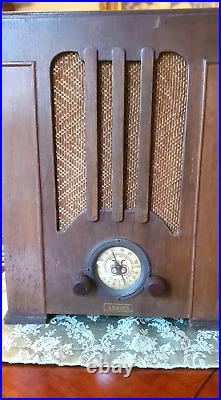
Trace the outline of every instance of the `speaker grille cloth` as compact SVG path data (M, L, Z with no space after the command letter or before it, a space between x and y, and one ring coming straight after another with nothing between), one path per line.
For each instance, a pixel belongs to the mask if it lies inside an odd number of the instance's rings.
M63 53L56 57L52 66L53 109L56 153L56 166L58 222L58 229L65 230L76 216L82 211L86 209L86 164L85 141L85 122L84 99L84 65L77 53L71 53Z
M134 209L136 205L137 182L138 172L138 150L139 128L139 120L140 98L140 62L127 62L125 69L125 141L125 154L124 161L125 163L124 168L125 176L124 185L125 207L128 209Z
M180 202L184 139L184 132L187 90L187 73L186 64L182 57L172 53L163 53L154 65L153 100L152 145L151 180L151 193L150 204L151 208L168 226L173 231L177 231L179 227L180 213ZM56 154L57 186L58 216L58 229L66 229L74 218L86 209L86 179L85 156L85 121L84 98L84 64L77 53L63 53L55 59L52 68L53 106ZM125 136L124 179L124 194L125 208L134 210L136 203L138 156L140 93L140 62L132 62L128 61L125 68ZM111 138L112 128L112 67L111 62L98 62L98 145L99 167L99 209L110 209L112 200L112 189L111 185L112 173L111 152L112 142Z
M112 66L111 62L100 62L98 65L98 141L100 181L99 184L99 203L100 209L110 209L112 202L112 156L111 152L112 142ZM125 205L127 209L131 209L135 208L137 181L138 155L139 112L140 78L140 62L126 62L125 79L125 158L124 156L125 188L124 192L125 198Z
M98 66L98 137L99 167L98 165L99 175L99 209L110 209L112 201L112 150L111 152L112 144L112 66L111 62L99 62Z
M187 92L187 67L184 59L178 55L173 53L163 53L155 63L154 70L153 94L152 157L152 175L151 180L152 184L151 205L151 209L166 223L174 234L179 230L180 218L181 185L182 179L184 148L184 138Z

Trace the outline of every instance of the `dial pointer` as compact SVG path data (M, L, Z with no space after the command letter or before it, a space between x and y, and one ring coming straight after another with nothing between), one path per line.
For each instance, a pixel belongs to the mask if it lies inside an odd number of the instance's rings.
M124 284L126 284L123 274L122 273L120 274L123 280Z

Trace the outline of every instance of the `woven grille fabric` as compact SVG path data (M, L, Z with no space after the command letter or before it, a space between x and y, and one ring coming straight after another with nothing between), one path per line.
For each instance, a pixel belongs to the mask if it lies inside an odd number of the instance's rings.
M183 167L184 147L184 137L186 110L187 94L187 67L184 59L177 54L169 53L163 53L155 63L154 70L153 96L152 155L152 175L151 180L152 184L151 209L166 223L174 234L179 230L180 222L180 210L181 188Z
M56 162L57 195L58 221L58 229L65 230L73 219L82 211L86 209L86 165L85 142L84 77L84 64L77 53L69 52L58 55L54 61L52 67L53 110Z
M99 209L110 209L112 202L112 62L99 62L98 65L98 145L99 163L98 167L99 171Z
M179 229L180 221L180 205L184 150L184 137L187 94L187 67L184 59L178 55L171 53L163 53L154 64L153 95L151 171L151 189L150 208L165 222L172 232L176 234ZM58 218L58 229L66 229L74 218L86 209L85 125L84 90L84 64L77 53L63 53L55 59L52 69L53 106L56 155ZM124 207L128 209L134 209L136 204L139 145L140 78L140 61L127 61L125 67L125 141L124 164ZM111 62L98 62L98 156L99 186L99 209L111 209L112 201L112 69Z
M138 155L139 122L140 92L140 62L126 62L125 75L125 128L124 126L125 140L124 169L124 186L125 208L130 209L135 209L137 183ZM99 147L98 145L99 157L100 183L99 189L100 209L110 209L112 204L112 152L112 67L111 62L100 62L98 65L98 130Z
M140 62L127 62L125 70L125 132L125 182L124 187L125 193L125 207L128 209L134 209L136 206L137 182L138 173L139 139L139 122L140 100Z

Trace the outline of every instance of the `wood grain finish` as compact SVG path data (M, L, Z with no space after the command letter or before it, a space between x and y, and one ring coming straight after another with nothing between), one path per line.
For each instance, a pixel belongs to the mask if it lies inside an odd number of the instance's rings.
M97 145L97 50L92 48L88 48L84 50L85 66L85 99L86 121L86 152L87 174L87 213L89 221L96 221L98 217L98 168Z
M150 48L144 48L141 52L141 79L140 110L139 133L139 154L138 175L137 190L136 209L135 216L137 221L142 223L147 222L148 218L149 200L149 183L151 139L151 122L152 100L153 72L153 50Z
M120 224L113 220L111 211L100 211L99 219L94 225L87 220L86 213L82 213L75 221L68 230L61 234L58 233L50 243L50 250L46 254L52 258L47 260L48 263L54 261L53 267L46 269L46 284L47 310L49 314L60 313L73 313L84 314L86 309L91 314L95 315L104 314L104 304L110 302L132 305L129 315L152 315L172 317L183 316L189 318L189 291L191 271L191 265L188 265L189 253L182 251L191 243L187 235L183 235L183 241L171 235L168 229L154 213L150 212L148 224L141 224L135 221L134 212L125 210L124 219ZM150 259L152 275L160 276L165 279L169 289L165 295L157 298L151 296L146 285L143 291L133 297L119 300L108 297L98 289L90 293L85 297L76 296L73 292L73 285L77 281L77 277L85 271L87 267L88 255L93 248L104 240L114 237L126 238L133 241L146 251ZM112 316L120 313L112 312Z
M209 319L216 320L218 311L218 210L218 116L218 64L208 64L207 69L205 88L205 95L203 129L202 154L201 160L200 177L199 202L197 232L196 248L193 306L193 318L200 319Z
M25 67L21 70L29 71L24 76L14 72L12 87L6 76L5 84L7 88L4 109L4 162L5 173L3 190L6 201L9 195L10 170L9 157L13 160L13 171L18 177L12 187L13 203L5 201L3 211L6 246L6 264L10 270L16 263L16 280L8 274L8 290L16 293L15 300L9 302L10 310L28 315L34 312L43 313L43 267L41 255L40 232L41 224L38 218L41 213L43 228L46 309L47 313L104 314L104 303L113 301L96 290L83 298L74 294L73 286L78 276L85 272L89 251L101 241L115 237L127 238L140 245L150 258L152 275L158 275L166 280L169 290L164 296L153 299L145 288L141 293L131 299L131 315L177 317L201 317L204 312L208 320L215 316L215 300L216 272L215 257L210 254L208 234L213 243L210 247L216 249L216 232L212 232L207 209L213 224L216 217L214 209L209 203L211 197L215 202L215 173L216 164L214 153L216 126L209 114L213 115L216 101L209 86L214 87L213 73L208 72L208 84L206 97L202 163L200 164L202 136L203 63L205 59L209 64L218 62L217 49L217 32L218 10L175 11L124 13L74 13L14 15L7 14L3 15L3 61L19 63L34 59L36 67L36 91L34 87L33 67ZM187 112L181 203L181 220L179 234L173 236L162 221L150 211L148 223L139 223L133 211L123 211L123 179L124 61L140 60L141 48L152 48L157 59L160 52L176 52L186 60L189 71ZM94 50L89 50L90 58L86 79L91 87L87 94L88 113L87 118L87 136L88 170L91 175L88 196L89 213L84 212L76 218L65 232L58 232L56 225L56 200L54 158L54 144L51 105L50 69L52 61L57 54L68 51L78 52L84 60L84 49L97 47L97 60L113 60L113 166L113 211L101 211L97 223L90 223L97 217L97 173L96 160L97 156L96 117L96 82L91 82L91 76L95 77L96 63ZM140 143L148 148L149 142L144 126L149 124L150 92L143 89L149 80L142 79L144 102L148 102L145 114L142 109L143 121L140 128L142 139ZM36 128L36 102L39 151L42 210L38 201L39 191ZM142 211L141 220L146 219L147 207L143 202L149 188L143 185L139 206ZM141 148L140 172L143 164L148 165L148 155ZM198 224L197 230L198 191L200 182L200 188ZM149 62L142 65L147 74L151 66ZM31 37L30 45L23 45L26 37ZM34 291L30 289L31 282L37 285ZM142 173L138 185L142 188ZM204 290L203 282L206 282L207 291ZM13 212L13 224L9 221ZM197 238L197 248L195 253L195 239ZM17 135L9 135L12 130Z
M21 61L34 60L48 63L58 54L64 51L75 51L80 53L83 59L84 49L88 47L92 48L96 45L99 60L112 60L112 48L117 47L124 49L128 60L140 60L140 49L147 46L154 49L155 57L158 58L160 52L169 51L179 54L189 61L193 58L202 59L206 56L207 60L217 61L217 37L218 9L196 9L194 10L159 10L115 12L78 12L52 13L12 14L6 13L3 17L3 52L5 61L12 61L12 49L10 45L13 34L14 39L13 46L13 60ZM32 32L37 32L32 36L32 46L19 46L24 35L28 36ZM58 18L61 24L60 33L57 28ZM9 26L13 26L12 31L7 31ZM51 34L45 34L49 30L53 35L53 40ZM42 29L38 29L40 21ZM17 35L12 32L16 29Z
M77 367L38 366L20 365L11 365L5 364L3 367L3 397L6 398L69 398L123 398L196 398L218 398L218 371L208 370L196 370L180 369L168 370L140 369L134 368L130 377L125 379L121 374L115 374L111 373L107 374L89 374L85 368Z
M35 78L34 63L18 64L14 63L3 65L3 189L3 233L5 253L6 276L9 311L7 315L7 322L9 322L16 316L17 322L21 322L25 313L31 319L44 321L45 309L43 273L42 234L40 194L38 149L37 136Z
M112 104L113 114L112 137L112 212L113 220L117 222L121 222L123 218L123 192L124 188L123 184L124 170L124 89L125 67L125 59L124 50L119 48L114 48L112 52L112 68L113 72L112 79Z

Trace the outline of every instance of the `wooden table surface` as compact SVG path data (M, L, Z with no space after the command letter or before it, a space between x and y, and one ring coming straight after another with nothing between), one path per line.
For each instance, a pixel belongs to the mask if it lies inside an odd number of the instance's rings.
M146 398L218 398L218 370L214 369L204 370L195 370L183 369L165 370L143 369L134 368L130 377L126 378L119 374L110 373L108 374L89 374L86 369L79 367L35 366L27 365L15 365L3 364L3 398L75 398L79 397L84 398L105 397L122 398L126 397L137 398L137 397Z

